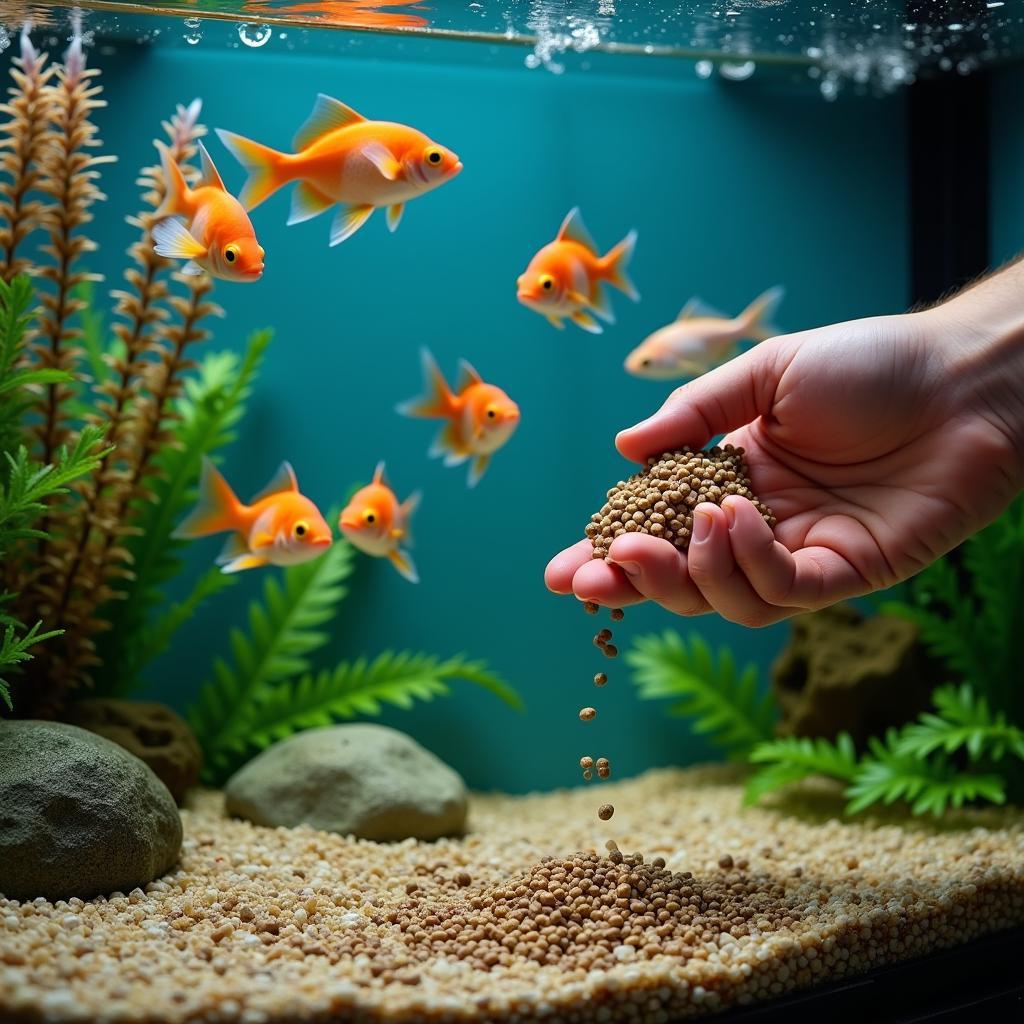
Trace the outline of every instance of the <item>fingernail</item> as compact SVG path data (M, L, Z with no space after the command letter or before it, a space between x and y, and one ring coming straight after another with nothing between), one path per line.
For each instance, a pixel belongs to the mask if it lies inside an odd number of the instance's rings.
M728 528L731 530L735 523L736 519L736 509L734 504L728 503L721 506L726 517Z
M640 575L641 569L639 563L632 561L617 561L611 558L606 559L612 564L616 565L629 577L636 577Z
M712 517L708 512L702 511L698 511L694 513L693 534L692 541L700 542L706 539L710 534L713 522Z

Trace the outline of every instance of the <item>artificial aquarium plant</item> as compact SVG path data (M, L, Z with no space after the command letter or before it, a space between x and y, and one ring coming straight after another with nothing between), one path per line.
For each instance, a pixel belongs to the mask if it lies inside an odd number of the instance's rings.
M846 731L832 740L820 737L772 737L769 697L757 698L756 671L751 667L738 685L728 651L721 652L717 663L697 636L687 645L674 633L639 639L629 655L641 697L678 697L672 711L693 718L698 731L710 734L728 753L755 766L745 791L749 803L788 784L814 775L831 777L845 784L848 814L876 805L905 801L916 814L939 814L969 802L1024 802L1024 696L1015 639L1024 632L1024 499L1018 499L997 521L967 541L954 555L942 558L901 588L902 599L884 601L881 611L909 619L918 625L921 641L941 668L931 696L933 708L905 724L869 738L861 750Z
M219 454L234 438L271 335L267 330L251 336L243 353L212 352L197 363L193 356L218 308L208 299L214 283L206 275L183 275L154 251L153 231L166 189L160 166L145 167L139 177L144 209L128 220L138 230L121 290L115 290L110 331L95 301L95 280L82 261L96 247L83 231L99 193L97 139L91 115L101 104L96 70L87 69L77 37L60 65L35 52L24 33L5 112L0 187L0 400L0 554L0 672L0 698L16 714L58 717L80 696L126 697L138 689L143 672L205 601L235 580L211 566L180 601L168 602L164 588L186 568L174 528L194 499L202 458ZM312 676L307 656L327 639L321 628L333 614L352 564L352 548L339 541L323 559L265 579L263 601L252 603L247 630L232 633L232 664L220 658L192 716L206 751L209 779L277 737L324 721L378 713L382 701L403 706L447 692L447 680L458 677L477 682L515 705L519 698L480 662L392 652ZM189 163L204 132L197 100L162 124L170 156L193 181Z

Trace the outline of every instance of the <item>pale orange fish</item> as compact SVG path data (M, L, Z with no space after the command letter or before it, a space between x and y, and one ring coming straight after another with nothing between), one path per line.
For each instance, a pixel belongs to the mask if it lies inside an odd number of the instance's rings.
M264 250L257 241L252 223L241 203L228 192L205 147L198 142L202 168L201 183L195 188L190 188L166 145L157 140L166 188L166 197L154 216L161 219L153 228L154 251L163 257L187 260L182 273L198 274L205 270L214 277L230 281L251 282L259 280L264 270Z
M224 573L232 573L269 564L287 566L308 561L324 553L332 542L331 530L314 503L299 492L296 477L290 464L284 461L269 484L246 505L239 500L224 478L209 459L203 458L199 497L196 507L174 532L175 538L196 538L227 531L232 531L216 561Z
M745 339L760 341L780 333L770 322L784 295L783 287L775 287L763 293L735 318L728 317L712 309L696 298L692 298L682 309L674 322L655 331L626 357L625 369L635 376L659 380L697 377L737 355L739 342Z
M526 270L517 280L517 298L522 304L546 317L553 326L562 329L566 317L590 333L602 333L603 327L595 316L608 323L615 323L610 303L603 286L607 284L616 287L635 301L639 301L639 295L626 273L638 236L633 230L607 254L600 257L595 243L584 225L578 208L573 208L565 218L554 241L545 246L534 256Z
M426 390L424 396L402 404L397 408L401 414L413 417L442 419L447 421L428 452L431 457L443 457L445 466L458 465L468 460L473 459L468 478L469 487L475 486L487 468L493 454L509 440L519 423L520 413L518 406L501 388L484 382L478 372L465 360L460 360L461 378L455 391L450 388L429 351L425 348L421 351Z
M376 208L386 207L388 229L395 232L407 201L438 187L459 174L463 165L455 154L416 129L397 123L368 120L341 102L320 93L311 115L293 139L294 154L283 153L219 128L216 134L250 174L239 198L250 211L288 182L299 182L293 193L289 225L309 220L333 206L340 205L331 226L330 245L337 245L359 230Z
M340 514L339 527L344 537L358 549L371 556L388 558L401 575L413 583L419 583L418 573L408 549L412 544L410 521L421 497L418 491L401 503L384 478L385 466L383 461L378 463L371 483L357 491Z

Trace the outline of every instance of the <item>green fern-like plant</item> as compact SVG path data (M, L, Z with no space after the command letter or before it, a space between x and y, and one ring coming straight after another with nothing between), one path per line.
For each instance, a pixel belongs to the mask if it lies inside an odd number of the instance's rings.
M691 634L688 641L672 630L659 635L639 637L625 658L633 670L633 678L642 699L672 699L667 713L689 719L693 730L710 738L731 758L742 759L758 744L772 736L774 713L769 695L759 693L757 669L752 664L739 671L730 650L722 647L715 656L698 634Z
M169 646L174 634L208 599L234 582L234 577L213 571L200 577L187 597L160 613L165 604L164 587L184 570L182 552L187 543L171 536L183 512L193 503L203 455L219 460L219 452L229 445L235 438L272 332L264 329L251 335L242 358L228 351L207 355L200 365L196 377L186 380L184 393L176 404L172 441L154 459L159 470L150 486L152 498L132 509L138 532L124 542L132 558L132 578L123 585L127 597L114 602L104 611L112 627L99 646L105 669L96 691L107 696L123 696L137 686L144 667Z
M204 751L204 777L210 783L221 783L239 765L269 744L303 729L362 716L377 716L385 703L403 708L450 693L449 681L461 679L480 685L514 707L521 706L517 693L482 663L458 656L445 660L425 654L384 652L372 661L361 659L327 670L313 671L312 656L330 637L321 627L335 615L354 565L354 550L344 541L336 541L321 558L285 569L280 582L272 574L265 579L262 600L250 604L248 631L234 630L231 635L231 659L220 657L214 661L213 676L203 687L188 717Z
M768 793L811 776L820 775L850 782L856 777L858 768L857 753L850 735L844 732L839 735L834 743L822 738L786 737L761 742L751 750L749 757L750 763L764 765L748 779L744 797L746 804L754 803Z

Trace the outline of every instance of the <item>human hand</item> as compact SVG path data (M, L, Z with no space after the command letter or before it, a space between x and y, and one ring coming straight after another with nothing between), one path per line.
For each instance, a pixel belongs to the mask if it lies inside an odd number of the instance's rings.
M757 627L894 584L911 576L999 515L1021 486L1024 413L1009 393L1024 394L1024 375L1019 348L977 329L966 308L952 304L926 312L861 320L772 339L675 391L654 416L617 435L621 454L641 463L649 456L686 445L697 450L725 431L724 442L743 447L754 491L778 518L774 533L747 499L730 495L720 507L704 502L694 509L693 537L685 554L666 541L634 533L615 538L606 561L594 559L587 539L554 556L544 575L549 589L613 607L650 599L683 616L715 611L735 623ZM1017 388L1006 388L1005 350L1011 347Z

